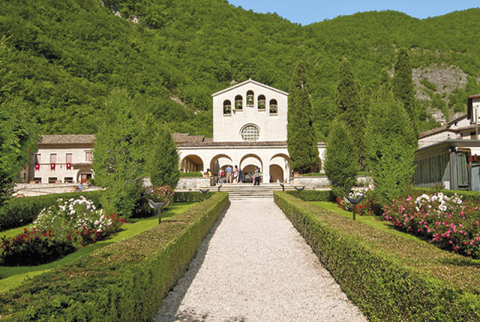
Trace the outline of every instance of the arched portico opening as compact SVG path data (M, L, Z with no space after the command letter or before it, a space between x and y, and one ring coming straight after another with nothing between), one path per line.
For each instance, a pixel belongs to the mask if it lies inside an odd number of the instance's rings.
M278 183L285 182L289 182L291 169L290 168L290 159L288 155L283 153L280 153L273 156L270 160L270 171L271 181L275 183L280 182Z
M231 165L233 169L232 161L231 157L225 154L219 154L212 158L210 165L210 169L213 175L217 176L221 168L225 171L225 170L228 165Z
M283 170L280 166L276 164L272 164L271 166L270 164L270 182L277 183L283 183L284 181L284 175Z
M239 167L242 171L242 175L244 182L252 182L252 179L255 172L255 168L258 167L262 170L263 168L263 163L261 159L258 155L252 154L247 154L240 160L240 164ZM267 182L269 181L265 181L263 182Z
M189 155L182 159L180 168L181 172L199 172L204 170L203 161L199 156L195 155Z

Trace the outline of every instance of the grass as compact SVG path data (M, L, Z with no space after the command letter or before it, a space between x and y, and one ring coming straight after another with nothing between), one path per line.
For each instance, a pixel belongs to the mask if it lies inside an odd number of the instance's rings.
M37 266L24 266L18 267L0 266L0 293L3 293L13 288L20 286L26 279L43 273L56 268L67 265L84 256L108 245L122 241L152 228L158 224L158 216L141 219L131 219L127 224L123 225L121 231L105 239L83 248L54 262ZM186 203L176 203L172 205L167 209L162 212L162 221L168 221L169 219L186 211L197 203L191 202ZM1 232L0 236L12 237L17 235L22 232L24 228L29 228L31 225L21 227Z
M385 231L390 233L396 235L415 241L419 243L425 243L425 240L419 238L411 234L394 229L391 225L384 221L382 216L360 216L356 213L356 221L363 223L379 230ZM348 218L353 218L353 213L342 209L337 206L336 203L328 202L311 202L314 204Z

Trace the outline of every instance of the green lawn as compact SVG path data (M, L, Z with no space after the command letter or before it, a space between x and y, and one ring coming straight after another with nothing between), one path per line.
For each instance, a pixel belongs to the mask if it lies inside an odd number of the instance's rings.
M366 224L379 230L387 231L387 232L413 240L419 243L425 243L425 241L412 235L395 229L390 225L384 221L382 216L360 216L356 213L356 221ZM353 213L342 209L337 206L336 203L328 202L311 202L314 204L337 213L345 217L352 218L353 220Z
M128 223L122 226L122 230L106 239L85 247L54 262L47 264L36 266L28 266L16 267L0 266L0 293L2 293L16 287L20 286L25 279L45 272L55 268L69 264L83 256L88 254L98 249L106 246L129 238L154 227L158 224L158 215L143 219L135 219ZM162 220L168 221L171 218L186 211L196 203L191 202L187 203L176 203L172 205L167 209L162 212ZM1 232L0 236L12 237L17 235L22 232L24 228L29 228L31 225L21 227Z

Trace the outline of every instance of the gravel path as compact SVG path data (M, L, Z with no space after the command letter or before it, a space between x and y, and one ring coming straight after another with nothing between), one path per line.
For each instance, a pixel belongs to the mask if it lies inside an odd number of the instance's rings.
M356 306L351 303L327 270L321 264L310 248L282 212L271 199L257 199L259 200L233 201L225 215L218 221L202 244L188 271L166 298L155 320L157 321L367 321Z

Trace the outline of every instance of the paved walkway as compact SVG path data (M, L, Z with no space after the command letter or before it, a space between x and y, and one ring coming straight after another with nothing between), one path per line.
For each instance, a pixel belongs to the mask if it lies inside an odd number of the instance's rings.
M164 301L162 308L156 317L157 321L368 321L348 299L326 269L321 264L303 239L281 211L270 198L246 201L233 201L224 217L220 219L204 242L186 274Z

